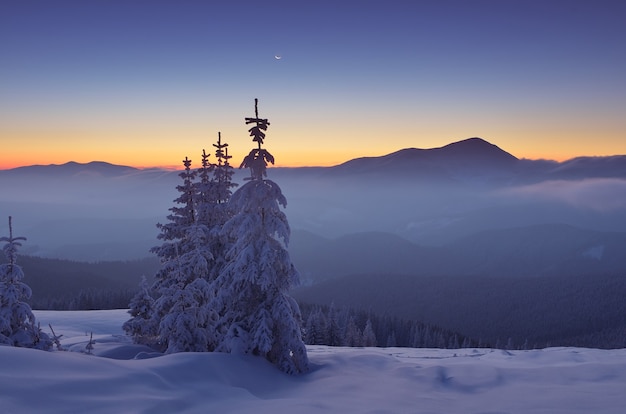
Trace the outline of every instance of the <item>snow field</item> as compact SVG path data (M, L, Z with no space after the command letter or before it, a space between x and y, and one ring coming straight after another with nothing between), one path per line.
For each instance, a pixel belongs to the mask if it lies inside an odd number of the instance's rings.
M303 413L542 413L623 413L626 406L626 349L602 350L575 348L555 348L527 351L508 351L484 349L334 348L323 346L307 346L312 369L309 373L297 376L286 375L263 359L251 356L216 353L180 353L154 357L120 333L120 326L129 317L123 310L73 312L35 311L43 327L51 322L57 334L64 334L63 345L74 351L83 351L92 330L96 341L93 355L76 352L47 352L22 348L0 347L0 412L4 414L41 412L50 413L208 413L212 412L255 413L297 412Z

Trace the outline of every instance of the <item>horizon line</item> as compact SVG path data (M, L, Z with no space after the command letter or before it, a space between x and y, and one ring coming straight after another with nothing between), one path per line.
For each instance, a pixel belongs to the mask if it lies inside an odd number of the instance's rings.
M166 171L181 171L185 168L181 165L144 165L131 165L100 160L93 160L85 162L70 160L65 162L60 163L38 164L40 163L9 166L4 166L0 165L0 171L8 171L22 168L37 167L62 166L69 164L87 165L97 163L102 163L120 167L126 167L144 171L154 169ZM338 164L316 165L310 165L306 164L302 165L268 165L267 169L276 168L289 168L293 169L302 168L330 168L338 166L353 160L368 158L377 158L392 154L392 153L376 156L365 156L352 158ZM562 163L581 158L608 158L618 156L625 156L626 154L614 154L612 155L583 155L561 160L544 158L517 158L518 160L539 161ZM235 165L230 165L235 169L240 169ZM191 169L196 169L200 167L194 167Z

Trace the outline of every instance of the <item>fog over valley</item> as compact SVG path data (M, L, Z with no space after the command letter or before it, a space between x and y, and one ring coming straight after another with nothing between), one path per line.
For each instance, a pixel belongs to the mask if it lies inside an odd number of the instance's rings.
M285 212L292 230L289 252L304 284L293 293L300 301L329 305L333 303L436 324L491 343L513 337L518 343L531 338L540 346L565 338L574 342L587 335L590 339L583 345L593 345L599 331L610 338L603 345L610 346L626 341L626 312L621 305L599 308L603 299L615 304L614 296L626 293L626 156L584 157L562 162L520 159L482 139L472 138L434 149L405 149L380 157L358 158L334 167L268 168L268 178L279 184L288 202ZM0 216L13 216L14 226L28 239L19 252L23 255L88 262L147 259L147 276L151 278L156 258L148 250L158 244L156 223L164 221L177 196L178 172L155 169L143 170L101 162L27 167L0 171ZM561 307L543 307L548 302L575 307L584 295L589 323L563 322ZM33 286L34 299L47 300L36 287L44 276L30 273L25 262L26 275ZM564 283L574 302L551 293ZM237 170L233 180L241 185L246 171ZM502 310L513 302L520 306L506 315ZM526 322L513 321L511 315L528 315ZM0 220L0 234L8 233L6 220ZM454 302L454 312L445 313L446 301ZM550 321L529 327L529 323L542 318ZM140 271L124 288L137 284ZM201 157L189 155L197 169ZM458 286L465 287L460 297Z
M336 238L350 234L376 231L394 234L422 246L441 246L485 230L506 229L548 224L564 224L582 229L609 232L626 232L626 156L581 158L563 162L520 160L484 140L474 138L436 149L406 149L386 156L356 159L335 167L319 168L270 168L268 177L280 184L289 204L285 211L293 230L304 230L326 238ZM69 163L62 165L25 167L0 172L0 209L5 216L11 214L29 240L24 252L41 256L89 260L121 259L146 257L157 233L155 223L164 221L177 195L176 188L180 180L177 172L155 169L141 170L99 162L86 164ZM108 244L125 244L126 248L116 252L101 249ZM241 184L246 171L238 170L233 180ZM0 231L5 231L7 224L0 221Z

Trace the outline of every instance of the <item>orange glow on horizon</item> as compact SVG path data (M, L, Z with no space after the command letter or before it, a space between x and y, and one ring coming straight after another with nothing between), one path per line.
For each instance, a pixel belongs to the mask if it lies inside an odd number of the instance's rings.
M407 148L417 148L426 149L437 148L475 136L480 137L518 158L563 161L582 156L605 156L626 154L626 148L621 135L607 130L601 140L589 140L586 132L570 130L547 136L537 128L521 129L514 134L498 125L490 129L477 130L475 134L462 134L454 127L441 132L428 127L408 133L400 129L368 130L367 133L342 131L320 137L313 134L293 133L289 130L276 128L273 134L268 134L266 146L276 159L275 167L325 167L338 165L355 158L383 156ZM4 170L33 165L64 164L71 161L81 163L100 161L142 169L159 168L170 170L182 170L182 161L187 155L193 162L194 169L200 165L200 155L204 148L210 155L210 162L214 157L212 145L218 133L212 134L193 129L183 134L186 138L173 141L171 137L179 135L166 130L152 135L148 130L126 138L108 139L103 131L78 138L74 135L63 135L59 132L45 135L23 134L10 134L20 138L4 148L0 156L0 169ZM255 145L238 126L222 130L222 136L229 145L232 166L238 168L242 159Z
M148 160L143 160L130 156L121 156L114 154L108 154L108 156L95 158L88 155L57 154L56 156L14 157L0 161L0 170L5 170L34 165L60 165L70 162L85 164L90 162L99 161L113 164L133 167L139 169L148 169L155 168L167 170L181 170L183 155L178 156L181 161L177 163L172 162L174 157L158 157ZM342 153L316 154L321 156L313 156L307 152L306 157L296 153L286 154L274 153L276 164L269 166L277 168L326 167L336 166L355 158L383 156L402 149L412 147L404 146L393 150L369 151L359 154ZM585 153L573 151L566 153L555 151L549 151L545 148L541 151L528 151L522 154L511 151L498 145L503 150L521 159L539 160L539 159L563 162L573 158L585 156L600 156L623 155L609 152ZM238 168L243 155L239 156L234 156L230 163L234 168ZM192 160L195 169L199 166L199 156L188 155Z

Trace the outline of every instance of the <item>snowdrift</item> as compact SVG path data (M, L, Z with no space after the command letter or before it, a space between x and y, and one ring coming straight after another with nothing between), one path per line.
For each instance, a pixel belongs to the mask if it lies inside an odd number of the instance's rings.
M60 312L40 311L35 313L43 327L51 323L56 332L64 334L62 342L69 352L49 352L0 346L0 413L62 413L79 412L100 413L194 413L227 412L231 413L324 412L383 413L623 413L626 401L626 349L602 350L575 348L553 348L529 351L507 351L487 349L440 350L436 349L307 347L313 370L301 376L287 376L262 359L250 356L210 353L182 353L162 356L134 345L122 334L120 326L128 315L123 310L111 311ZM96 342L92 356L82 353L92 331Z

